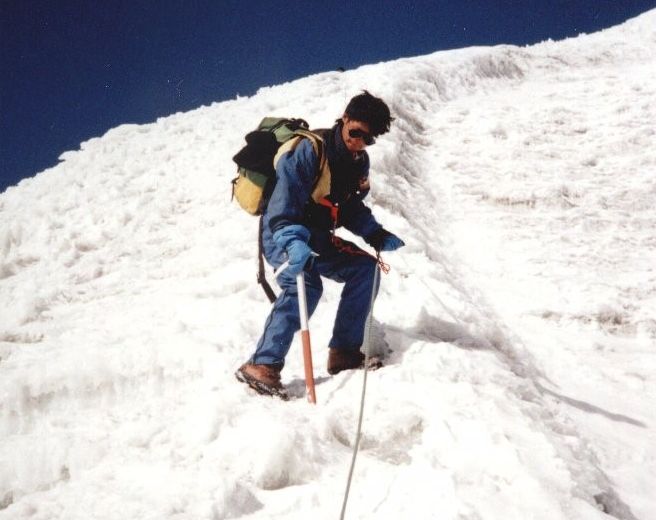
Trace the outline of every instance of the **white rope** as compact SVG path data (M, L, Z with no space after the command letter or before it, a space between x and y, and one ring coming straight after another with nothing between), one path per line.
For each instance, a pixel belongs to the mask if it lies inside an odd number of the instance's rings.
M373 317L373 310L380 269L376 266L370 303L369 312L365 327L365 334L364 341L365 349L364 372L359 414L353 452L343 503L340 516L340 520L344 520L347 502L353 475L355 464L361 436L361 430L363 419L364 406L370 353L371 336L371 332Z

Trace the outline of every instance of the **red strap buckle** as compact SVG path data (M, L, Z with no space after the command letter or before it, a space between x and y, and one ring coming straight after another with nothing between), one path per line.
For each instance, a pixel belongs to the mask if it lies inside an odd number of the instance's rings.
M333 226L335 229L338 220L339 208L337 204L333 204L331 201L324 197L318 201L319 204L330 209L330 215L333 222Z

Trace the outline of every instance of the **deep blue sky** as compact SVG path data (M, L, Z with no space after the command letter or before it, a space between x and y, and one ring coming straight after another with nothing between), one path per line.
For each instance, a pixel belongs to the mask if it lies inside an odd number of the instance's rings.
M506 43L525 45L551 38L558 39L613 26L656 6L656 0L533 0L353 1L307 0L303 1L193 0L0 0L0 190L57 163L58 156L64 151L79 148L79 143L123 123L145 123L173 113L255 92L260 86L271 85L315 73L460 47Z

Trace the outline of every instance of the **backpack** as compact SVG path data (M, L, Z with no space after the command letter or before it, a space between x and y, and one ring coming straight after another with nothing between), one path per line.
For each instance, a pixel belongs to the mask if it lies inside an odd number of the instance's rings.
M265 117L258 126L256 130L249 133L245 136L246 144L232 159L238 165L237 175L232 181L232 196L245 211L252 215L262 215L275 185L275 165L280 157L285 153L293 150L302 138L309 138L320 161L318 177L326 161L323 151L323 141L320 135L310 131L307 121L300 119L292 119L273 117Z
M274 117L265 117L256 129L245 136L246 144L232 159L238 166L237 175L232 181L232 196L243 209L252 215L260 216L258 235L258 266L257 281L263 288L271 304L276 300L275 294L266 280L264 270L262 239L263 214L276 182L275 166L282 155L293 150L305 137L310 140L319 160L318 170L312 194L313 200L319 200L330 192L330 173L322 136L309 130L309 125L305 120Z

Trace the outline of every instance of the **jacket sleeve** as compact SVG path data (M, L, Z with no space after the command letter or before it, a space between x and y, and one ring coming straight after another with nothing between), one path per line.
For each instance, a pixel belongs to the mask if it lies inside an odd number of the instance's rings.
M286 154L279 159L276 168L276 184L267 206L268 220L271 232L274 233L288 226L301 224L303 217L304 208L311 194L312 187L317 174L318 160L311 143L308 139L303 139L293 151Z
M370 209L364 204L363 199L366 194L361 197L357 195L347 202L343 212L343 223L344 227L356 235L366 238L383 227L377 222Z

